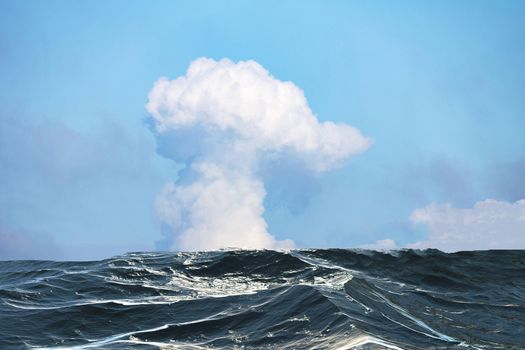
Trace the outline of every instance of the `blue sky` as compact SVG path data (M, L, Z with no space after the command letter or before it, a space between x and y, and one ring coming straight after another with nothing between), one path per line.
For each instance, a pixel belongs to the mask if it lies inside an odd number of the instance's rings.
M160 76L176 79L199 57L237 61L255 60L280 81L291 81L302 89L318 120L350 124L375 141L372 147L354 158L343 167L319 176L302 177L283 183L293 197L302 192L307 201L292 211L286 194L275 195L269 183L264 215L270 232L279 239L292 239L298 247L356 247L387 239L402 247L418 242L436 242L444 231L462 233L460 227L447 228L436 211L448 205L447 218L486 212L475 205L486 200L515 208L518 214L506 214L509 243L516 248L525 248L525 228L517 203L525 196L525 4L521 1L264 1L256 2L232 1L90 1L1 1L0 6L0 230L0 258L93 259L131 251L161 249L162 229L153 209L156 196L165 184L176 179L179 165L161 155L145 109L149 91ZM426 208L426 219L415 219L414 210ZM496 240L493 230L478 239Z

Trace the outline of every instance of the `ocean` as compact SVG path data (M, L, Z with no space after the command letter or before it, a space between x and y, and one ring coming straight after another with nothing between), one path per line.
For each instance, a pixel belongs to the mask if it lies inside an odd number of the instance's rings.
M78 262L34 261L0 261L0 349L463 349L525 349L525 251L487 251L444 253L436 250L377 252L364 250L314 249L283 252L260 250L227 250L208 252L131 253L100 261Z

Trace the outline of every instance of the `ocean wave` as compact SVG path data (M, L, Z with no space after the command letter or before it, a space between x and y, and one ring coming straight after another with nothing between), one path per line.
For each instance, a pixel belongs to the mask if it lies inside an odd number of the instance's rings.
M0 262L0 349L90 349L334 349L524 349L525 340L525 252L519 251L462 252L449 255L436 250L418 251L408 250L383 253L363 250L304 250L283 252L242 250L187 253L132 253L101 261L83 262L19 261Z

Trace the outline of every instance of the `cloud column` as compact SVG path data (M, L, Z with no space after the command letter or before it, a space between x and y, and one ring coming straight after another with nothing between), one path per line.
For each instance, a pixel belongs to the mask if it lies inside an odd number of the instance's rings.
M243 61L236 63L226 59L218 61L200 58L192 62L185 75L173 80L160 77L150 92L146 108L153 119L160 153L185 166L176 181L166 185L156 199L156 211L159 218L168 228L174 239L172 249L191 250L207 250L227 247L276 249L294 247L291 240L277 241L267 230L267 225L263 217L265 190L262 177L258 175L262 164L268 164L268 160L291 159L302 162L308 171L321 173L342 165L346 159L367 149L372 142L350 125L319 121L310 109L302 91L292 83L279 81L255 61Z

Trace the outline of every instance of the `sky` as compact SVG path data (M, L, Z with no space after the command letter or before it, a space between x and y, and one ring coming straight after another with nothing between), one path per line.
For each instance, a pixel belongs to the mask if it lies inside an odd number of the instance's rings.
M269 248L368 248L372 249L437 248L446 251L481 249L525 249L525 3L521 1L152 1L6 1L0 1L0 259L99 259L131 251L216 249L223 247Z

